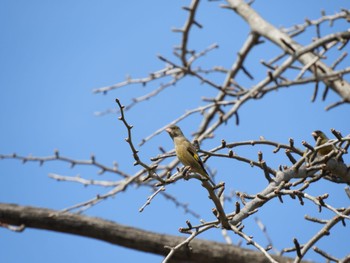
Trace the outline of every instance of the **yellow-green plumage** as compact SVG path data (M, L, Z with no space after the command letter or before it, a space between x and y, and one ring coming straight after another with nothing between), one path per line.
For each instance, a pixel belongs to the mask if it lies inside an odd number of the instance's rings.
M176 154L181 163L185 166L186 166L190 167L191 171L199 174L203 176L208 179L210 179L210 178L204 167L203 163L200 158L195 148L190 141L186 139L181 130L179 127L174 125L166 129L166 130L174 141L175 149Z
M321 131L319 130L317 130L313 132L312 135L317 143L316 142L316 146L319 146L324 144L328 142L329 140L327 136ZM331 152L333 149L332 145L325 147L318 150L318 153L322 155L325 155Z

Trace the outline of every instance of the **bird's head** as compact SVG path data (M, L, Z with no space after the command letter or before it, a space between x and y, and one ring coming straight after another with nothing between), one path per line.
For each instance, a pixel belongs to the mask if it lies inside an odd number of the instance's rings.
M181 130L178 126L174 125L171 126L165 129L169 134L171 137L172 138L178 137L179 136L183 136L183 134Z
M319 130L315 130L317 131L312 132L312 135L316 142L319 137L321 139L324 140L326 139L327 141L327 136L321 131Z

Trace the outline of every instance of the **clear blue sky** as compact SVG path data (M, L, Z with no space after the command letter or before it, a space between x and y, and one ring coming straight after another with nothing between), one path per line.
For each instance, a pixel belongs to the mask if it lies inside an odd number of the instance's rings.
M121 169L131 173L136 171L129 149L125 142L126 130L113 114L97 118L93 113L116 107L114 100L117 96L125 104L130 103L132 98L146 93L157 87L156 83L146 87L130 86L109 93L105 96L91 93L93 89L114 84L124 80L127 75L142 77L164 66L156 57L157 53L173 59L172 48L180 43L180 34L170 32L173 27L180 27L185 23L186 12L180 9L190 1L143 1L78 1L16 1L2 0L0 4L1 39L0 44L0 119L1 129L0 154L15 153L22 155L48 156L58 149L62 155L77 159L88 159L93 152L97 159L107 165L117 160ZM316 129L329 130L335 128L349 135L349 106L345 105L326 113L323 108L340 98L331 93L325 103L318 98L316 103L309 103L313 90L311 85L284 90L253 103L248 103L239 111L241 123L238 127L232 122L212 140L204 143L201 147L208 149L218 145L223 137L230 142L264 137L271 140L287 143L292 136L299 147L302 140L312 141L310 133ZM35 163L22 164L14 160L1 160L0 165L0 202L62 209L109 190L97 187L84 187L79 184L55 181L47 177L50 172L72 176L79 174L87 178L115 180L115 175L97 175L97 171L88 167L69 169L68 164L53 162L40 167ZM160 262L161 257L134 251L90 239L50 232L27 229L19 235L0 228L1 260L6 263L25 262L97 262L106 261L131 262ZM177 229L185 224L185 220L198 221L159 196L143 213L137 212L150 194L149 189L131 187L126 192L87 211L86 214L106 218L116 222L162 233L178 234ZM197 19L204 26L203 30L195 29L190 45L198 51L215 42L221 47L205 57L201 64L208 67L220 65L229 67L248 33L248 27L231 11L218 8L219 2L202 2ZM136 142L190 109L203 105L200 97L216 95L213 90L192 79L169 89L158 97L143 103L127 113L127 118L134 128ZM275 201L263 208L257 216L264 222L277 248L292 246L293 236L305 242L318 231L319 227L302 219L305 214L327 218L333 215L326 212L319 214L316 207L307 202L303 208L295 201L286 200L283 205ZM288 27L307 18L314 19L319 17L322 9L331 15L342 8L350 8L349 1L299 1L257 0L253 6L262 16L275 25ZM218 179L226 181L228 190L237 190L253 194L263 189L266 183L260 172L235 162L234 172L228 164L209 160L209 167L218 170ZM206 220L212 219L211 204L197 182L180 182L167 188L167 192L177 196L180 201L188 203ZM350 252L348 246L349 229L338 226L329 237L319 244L339 258ZM344 186L322 182L309 190L313 194L331 193L329 202L335 206L345 206L349 203L344 194ZM162 145L169 151L173 145L167 134L161 134L140 149L143 160L158 154L158 146ZM265 76L267 71L248 63L248 68L257 78L248 82L244 76L238 76L248 87ZM253 235L263 245L266 241L252 218L246 221L246 232ZM276 50L261 47L247 61L251 63L262 58L269 59ZM196 130L199 120L198 116L180 123L186 135ZM219 241L224 241L219 231L212 231L201 237ZM236 150L241 154L269 149L256 147ZM266 157L272 166L280 162L266 152ZM302 43L309 43L312 33L298 40ZM310 253L307 258L321 260L317 255ZM335 28L345 29L344 25L335 23ZM231 235L235 244L240 240Z

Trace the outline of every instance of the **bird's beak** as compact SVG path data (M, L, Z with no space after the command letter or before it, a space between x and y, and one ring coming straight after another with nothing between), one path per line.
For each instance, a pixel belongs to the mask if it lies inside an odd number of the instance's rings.
M171 128L169 127L164 130L167 131L169 134L171 132Z
M318 137L318 136L316 132L312 132L311 134L316 140Z

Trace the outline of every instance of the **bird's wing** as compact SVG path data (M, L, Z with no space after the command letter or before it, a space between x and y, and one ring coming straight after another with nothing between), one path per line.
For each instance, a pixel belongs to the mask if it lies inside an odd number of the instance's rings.
M200 165L203 170L206 174L208 174L205 169L204 166L203 162L202 161L194 147L191 144L188 148L187 146L187 151L191 154Z

